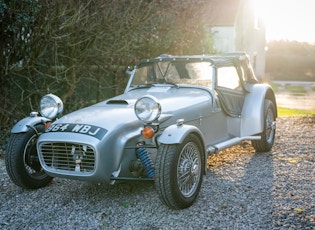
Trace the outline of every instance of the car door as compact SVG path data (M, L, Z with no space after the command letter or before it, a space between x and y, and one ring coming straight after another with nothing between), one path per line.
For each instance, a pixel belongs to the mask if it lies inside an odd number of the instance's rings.
M223 66L217 68L217 77L216 92L219 98L220 104L222 109L227 116L234 117L240 117L241 115L246 93L242 85L242 81L237 70L235 66Z

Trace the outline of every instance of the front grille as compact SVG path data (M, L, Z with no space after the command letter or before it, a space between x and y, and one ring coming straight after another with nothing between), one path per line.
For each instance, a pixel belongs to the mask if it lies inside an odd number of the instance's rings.
M46 167L51 168L54 170L58 170L79 172L83 173L90 172L94 171L95 159L95 154L93 149L91 146L87 145L68 143L59 143L41 143L39 147L39 153L44 161Z

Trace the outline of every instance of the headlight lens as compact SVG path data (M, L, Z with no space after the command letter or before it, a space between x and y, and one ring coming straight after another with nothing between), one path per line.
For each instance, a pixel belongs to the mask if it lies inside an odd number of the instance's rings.
M157 99L151 96L145 96L137 100L135 107L135 113L139 120L140 120L146 123L150 123L158 119L161 113L161 107Z
M63 104L61 100L58 96L52 94L48 94L43 97L42 98L40 102L40 111L41 115L49 119L53 119L57 117L63 110Z

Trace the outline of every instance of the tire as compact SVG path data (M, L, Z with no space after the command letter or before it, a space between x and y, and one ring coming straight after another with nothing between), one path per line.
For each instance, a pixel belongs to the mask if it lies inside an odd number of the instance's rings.
M197 135L189 134L181 144L177 145L167 145L161 144L158 151L155 168L155 186L162 202L173 209L183 209L192 205L196 199L199 193L202 181L202 177L204 172L204 151L201 143Z
M262 133L260 134L261 138L261 140L252 140L252 145L256 151L257 152L266 152L270 151L274 143L276 128L276 109L274 103L271 101L266 99L264 102L264 129Z
M12 181L17 185L23 188L31 189L35 189L40 188L45 186L51 182L53 178L47 175L43 170L40 164L37 153L36 144L38 137L38 135L44 131L44 125L38 125L34 127L37 131L37 133L34 129L30 129L25 133L15 133L11 134L5 156L5 160L6 168L8 174Z

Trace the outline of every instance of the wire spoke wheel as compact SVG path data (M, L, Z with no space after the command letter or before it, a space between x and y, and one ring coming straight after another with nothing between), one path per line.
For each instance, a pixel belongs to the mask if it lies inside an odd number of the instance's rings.
M178 186L182 194L186 197L190 197L196 190L198 186L198 183L201 178L201 173L200 175L201 167L201 159L200 154L198 148L194 143L190 142L185 145L180 154L180 155L177 168L177 178Z
M266 139L268 143L272 143L274 138L276 125L275 121L275 117L273 112L271 108L269 108L267 112L266 121L266 131L265 129L266 135Z
M168 145L161 144L158 151L155 167L155 185L160 197L161 201L172 209L181 209L189 207L195 202L200 190L202 182L202 178L205 168L204 149L200 140L195 134L189 134L181 144Z
M274 143L276 128L276 109L274 103L270 100L266 99L264 103L264 127L263 132L259 135L261 136L261 140L252 140L252 144L256 151L259 152L265 152L270 151Z

